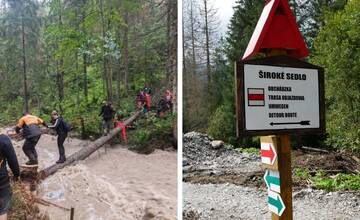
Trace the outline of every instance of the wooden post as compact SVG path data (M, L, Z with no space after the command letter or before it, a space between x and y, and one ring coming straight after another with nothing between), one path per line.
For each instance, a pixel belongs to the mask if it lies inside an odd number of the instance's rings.
M286 208L285 209L281 216L279 216L273 213L271 219L274 220L293 220L292 203L292 186L291 163L291 143L289 135L276 135L277 145L276 149L278 157L278 170L280 177L280 195ZM269 49L266 54L267 57L274 56L283 55L287 55L287 50L283 49Z
M291 144L289 135L277 135L276 137L278 145L276 148L278 157L278 169L280 176L280 195L283 201L286 208L285 209L281 216L275 215L277 214L272 213L272 220L293 220L292 205L292 186L291 163Z
M74 209L75 208L71 207L70 214L70 220L74 220Z

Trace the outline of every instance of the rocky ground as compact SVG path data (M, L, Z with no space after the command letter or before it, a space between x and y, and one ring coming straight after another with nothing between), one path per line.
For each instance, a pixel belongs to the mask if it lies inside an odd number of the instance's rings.
M271 214L268 210L266 201L267 191L262 177L264 172L260 166L260 157L253 155L241 153L228 147L221 142L212 140L212 138L204 134L193 132L184 135L183 163L184 173L183 197L184 201L183 206L183 217L188 220L199 219L269 219ZM360 192L332 192L328 193L321 190L316 190L302 186L294 189L293 195L294 217L296 219L360 219ZM304 161L312 167L316 163L323 163L325 169L329 166L333 167L337 165L336 160L326 161L334 156L332 155L321 155L305 158L304 153L294 152L301 161L294 160L294 167L304 165ZM323 161L318 160L323 157ZM352 167L348 163L348 167Z

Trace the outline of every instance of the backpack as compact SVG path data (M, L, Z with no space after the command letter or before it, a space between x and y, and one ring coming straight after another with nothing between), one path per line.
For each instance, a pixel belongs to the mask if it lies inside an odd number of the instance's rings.
M72 124L70 124L63 119L63 121L62 119L63 125L67 132L69 132L74 128L70 125Z

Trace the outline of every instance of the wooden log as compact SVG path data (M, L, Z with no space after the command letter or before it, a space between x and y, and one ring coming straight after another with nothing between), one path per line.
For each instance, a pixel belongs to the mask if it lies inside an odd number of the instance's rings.
M350 157L352 158L352 159L358 163L360 163L360 159L354 155Z
M109 132L109 134L98 139L92 143L87 147L85 147L71 155L70 155L64 163L56 164L50 166L40 171L39 175L40 179L44 179L49 176L53 174L59 170L67 166L72 164L77 161L86 159L88 157L97 150L117 135L121 130L121 128L116 128ZM136 119L142 114L142 111L141 111L136 112L136 113L126 120L125 119L125 124L127 125L131 123Z
M70 220L74 220L74 209L75 208L71 207Z
M309 147L303 146L302 145L301 149L309 151L319 152L324 153L329 153L329 151L327 150L316 148Z
M45 200L41 198L35 198L35 202L41 204L45 206L53 206L67 211L71 211L71 209L69 208L64 207L51 202Z

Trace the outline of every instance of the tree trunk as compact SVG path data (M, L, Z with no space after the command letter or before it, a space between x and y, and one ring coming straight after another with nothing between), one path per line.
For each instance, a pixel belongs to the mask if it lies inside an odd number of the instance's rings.
M112 101L113 99L113 94L112 83L113 85L112 80L113 76L112 65L112 58L113 57L109 56L107 64L108 66L108 78L107 76L108 80L108 92L109 100Z
M171 30L172 14L171 1L173 0L168 0L167 3L167 49L166 53L168 58L166 62L166 78L167 82L169 82L171 73L171 59L170 55L171 51Z
M84 83L84 93L85 99L87 102L88 96L88 86L87 71L87 57L85 53L83 55L83 69L84 79L83 77Z
M108 61L105 49L106 48L102 47L103 71L103 76L105 84L105 89L107 97L107 100L111 102L112 98L109 93L110 85L109 85L108 66ZM100 13L101 19L102 33L103 43L105 43L106 32L105 27L106 24L105 23L104 13L103 0L101 0L99 1L100 5Z
M55 164L40 171L40 178L43 179L53 174L59 170L77 161L86 159L88 157L97 150L113 138L118 134L120 133L121 129L122 128L115 128L106 136L104 136L91 143L89 146L85 147L73 154L69 156L65 162L61 164ZM138 111L133 115L125 121L125 125L129 125L130 124L140 116L142 112Z
M62 111L62 102L64 97L63 86L63 74L61 68L62 70L62 64L61 60L57 62L56 63L56 70L57 68L56 75L56 79L58 90L58 94L59 106L60 114Z
M124 81L125 91L127 95L128 90L128 86L129 68L129 56L128 35L129 27L128 29L129 21L129 14L127 10L125 12L124 18L125 22L124 35L123 45L124 43Z
M59 108L61 114L62 112L62 103L64 99L64 60L63 55L60 56L60 60L57 64L57 69L58 85L59 103ZM63 24L62 17L62 8L61 1L59 1L59 18L58 18L59 25L61 28Z
M210 57L210 45L209 47L210 41L210 37L208 21L208 0L204 0L205 14L204 13L205 19L205 31L206 43L205 41L206 49L206 57L207 73L208 81L210 84L211 80L211 74Z
M24 89L24 93L25 107L25 111L27 112L29 111L28 88L27 78L26 61L26 56L25 39L25 33L24 20L24 16L22 13L21 20L22 40L22 49L23 67L23 71Z
M191 35L192 59L192 70L193 74L195 73L196 69L196 63L195 40L195 36L194 23L195 23L193 11L193 1L191 1L190 16Z

